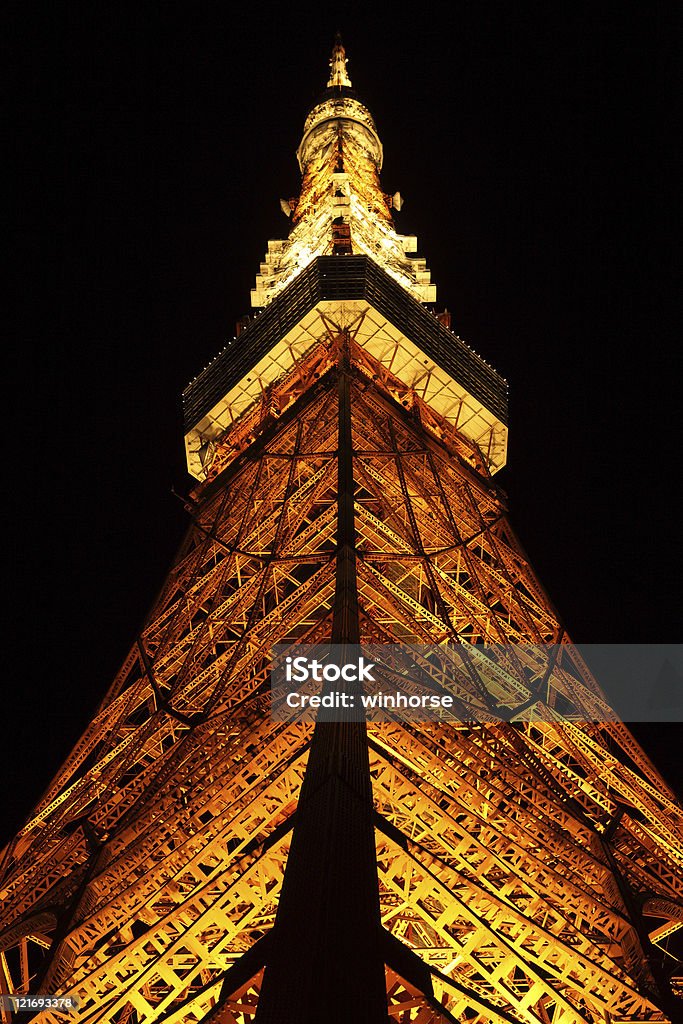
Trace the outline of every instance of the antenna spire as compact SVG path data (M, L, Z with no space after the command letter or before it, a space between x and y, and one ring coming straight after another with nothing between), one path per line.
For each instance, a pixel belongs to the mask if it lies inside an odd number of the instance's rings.
M340 33L337 31L334 45L329 63L330 67L330 76L327 84L328 88L333 87L351 87L351 81L348 76L346 68L347 60Z

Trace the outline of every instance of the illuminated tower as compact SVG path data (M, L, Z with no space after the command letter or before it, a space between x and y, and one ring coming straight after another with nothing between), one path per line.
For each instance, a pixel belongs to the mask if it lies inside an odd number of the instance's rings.
M78 1010L42 1009L38 1021L282 1024L463 1021L479 1024L674 1021L677 1001L667 940L683 926L683 812L626 728L611 716L510 529L494 474L506 463L506 382L450 330L448 316L429 311L436 294L415 239L396 233L391 213L402 201L381 191L382 148L372 117L352 90L342 45L336 42L327 90L307 117L298 156L303 178L300 197L282 203L292 222L287 240L270 242L252 295L257 314L184 392L188 465L198 483L187 504L191 528L152 611L90 726L16 838L5 849L0 867L0 993L75 996ZM474 686L462 722L278 722L271 716L268 684L274 644L398 642L465 651L487 676L513 721L487 720ZM533 661L541 644L558 645L551 671ZM504 666L488 655L494 644L511 651Z

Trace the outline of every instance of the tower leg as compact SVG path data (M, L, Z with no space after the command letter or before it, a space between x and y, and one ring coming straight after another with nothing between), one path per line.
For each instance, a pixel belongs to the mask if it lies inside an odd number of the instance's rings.
M377 1024L388 1021L374 832L372 794L365 721L317 721L314 733L273 933L273 949L266 966L256 1017L257 1024L315 1024L323 1020L332 1024ZM350 381L342 354L338 385L338 501L337 570L331 642L349 648L359 643L359 631L356 571Z

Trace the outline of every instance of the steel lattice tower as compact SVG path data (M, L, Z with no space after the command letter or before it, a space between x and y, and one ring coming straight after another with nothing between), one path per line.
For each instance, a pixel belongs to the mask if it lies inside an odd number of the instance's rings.
M288 239L269 244L252 299L259 313L184 393L188 465L199 482L188 504L192 525L153 609L87 731L1 860L0 992L75 995L78 1011L42 1010L39 1021L282 1024L461 1021L476 1024L673 1021L676 1017L675 960L665 942L683 923L683 811L625 726L615 720L583 725L560 711L563 680L571 676L585 706L600 707L601 697L513 534L494 474L506 461L506 387L503 380L424 305L436 297L415 239L398 235L379 178L383 151L371 116L351 88L343 46L336 41L327 90L308 116L298 153L303 179L300 198L282 203L292 222ZM280 723L269 716L268 675L273 644L388 642L417 644L508 645L514 652L504 684L520 707L542 702L554 720L516 723L352 722ZM514 674L530 644L560 645L555 671L534 690L532 665Z

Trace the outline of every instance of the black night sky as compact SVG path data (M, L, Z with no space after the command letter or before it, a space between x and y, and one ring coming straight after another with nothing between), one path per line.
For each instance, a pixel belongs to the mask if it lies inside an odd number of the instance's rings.
M452 310L455 330L510 380L510 462L499 481L510 495L512 522L575 640L582 642L672 642L680 639L680 352L671 308L674 277L673 197L677 132L674 4L463 3L414 7L405 15L388 3L354 14L353 5L278 5L244 13L226 4L46 5L32 23L26 7L17 4L10 98L4 97L6 136L16 173L9 249L20 316L18 336L4 346L10 369L5 432L6 592L9 596L2 691L5 736L0 768L7 809L0 840L20 825L87 722L139 629L188 523L173 489L187 493L179 393L234 334L235 320L249 310L249 292L268 240L288 232L278 201L299 191L295 154L306 112L322 90L335 29L343 31L354 86L374 114L385 151L383 186L405 196L397 230L416 234L437 286L438 307ZM681 726L650 726L637 733L662 772L680 784Z

